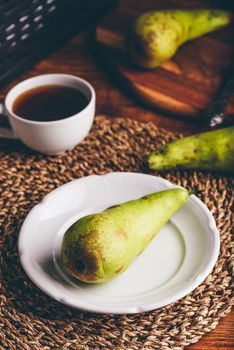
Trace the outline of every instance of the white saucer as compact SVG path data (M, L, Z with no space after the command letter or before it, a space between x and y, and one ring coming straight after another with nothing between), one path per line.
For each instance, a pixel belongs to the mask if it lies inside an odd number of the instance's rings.
M184 206L178 210L168 223L163 227L143 253L135 259L128 269L120 276L109 282L97 285L91 285L82 283L68 275L63 269L60 259L60 252L61 244L65 230L76 220L85 215L103 210L108 207L128 200L135 199L150 193L166 189L179 187L162 178L136 173L111 173L103 176L94 175L75 180L53 191L31 210L24 222L20 232L18 246L21 262L27 274L36 285L53 298L63 303L79 309L102 313L134 313L147 311L161 307L180 299L193 290L204 280L211 271L218 257L220 241L215 222L209 210L196 196L192 195Z

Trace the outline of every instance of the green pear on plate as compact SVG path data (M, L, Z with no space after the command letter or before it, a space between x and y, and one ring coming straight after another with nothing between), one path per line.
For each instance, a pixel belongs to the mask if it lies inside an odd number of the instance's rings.
M107 209L100 213L90 215L83 217L76 222L66 231L63 239L61 252L62 260L65 270L78 279L85 282L92 283L99 283L109 281L124 272L131 263L147 246L154 237L158 231L169 219L188 199L190 192L184 189L178 188L161 191L147 195L139 199L126 202Z

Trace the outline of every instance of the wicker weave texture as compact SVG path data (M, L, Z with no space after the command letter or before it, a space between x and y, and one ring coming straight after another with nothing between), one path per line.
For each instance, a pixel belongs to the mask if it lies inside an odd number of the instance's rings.
M233 177L208 172L186 171L151 174L162 175L169 180L180 185L197 190L200 197L212 211L221 234L221 249L218 261L212 272L198 288L181 300L158 310L136 315L99 315L81 312L58 303L47 296L28 279L20 264L17 249L17 240L20 226L30 209L36 204L49 192L55 188L74 179L91 174L101 174L112 171L148 172L144 165L143 159L153 148L179 137L148 122L147 124L123 118L110 119L99 115L89 136L73 150L58 156L44 156L31 151L16 141L0 141L0 215L1 235L0 244L1 274L0 307L0 349L21 350L61 350L93 350L106 349L124 350L183 349L186 345L196 342L205 333L215 328L220 318L226 315L230 311L233 300L232 287L232 276L233 276L231 231L233 227Z

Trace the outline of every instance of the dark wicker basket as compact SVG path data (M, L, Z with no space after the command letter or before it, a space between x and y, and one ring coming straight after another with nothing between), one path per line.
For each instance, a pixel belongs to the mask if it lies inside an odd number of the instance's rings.
M86 28L89 24L94 22L109 10L117 4L117 0L19 0L0 0L0 86L4 85L17 74L31 65L44 56L51 52L69 37Z

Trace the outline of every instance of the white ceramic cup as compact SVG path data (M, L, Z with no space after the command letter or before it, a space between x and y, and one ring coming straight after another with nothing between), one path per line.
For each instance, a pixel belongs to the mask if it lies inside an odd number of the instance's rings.
M48 154L57 154L67 150L71 150L79 143L83 140L88 133L93 123L95 112L95 92L92 86L85 80L75 76L66 74L46 74L27 79L13 87L8 93L5 99L5 103L0 106L0 113L6 115L9 119L12 129L0 128L0 137L20 139L24 144L37 151ZM18 116L13 111L13 104L17 97L28 90L45 85L59 85L72 87L82 92L88 99L88 104L84 109L73 116L55 121L46 121L44 122L28 120Z

